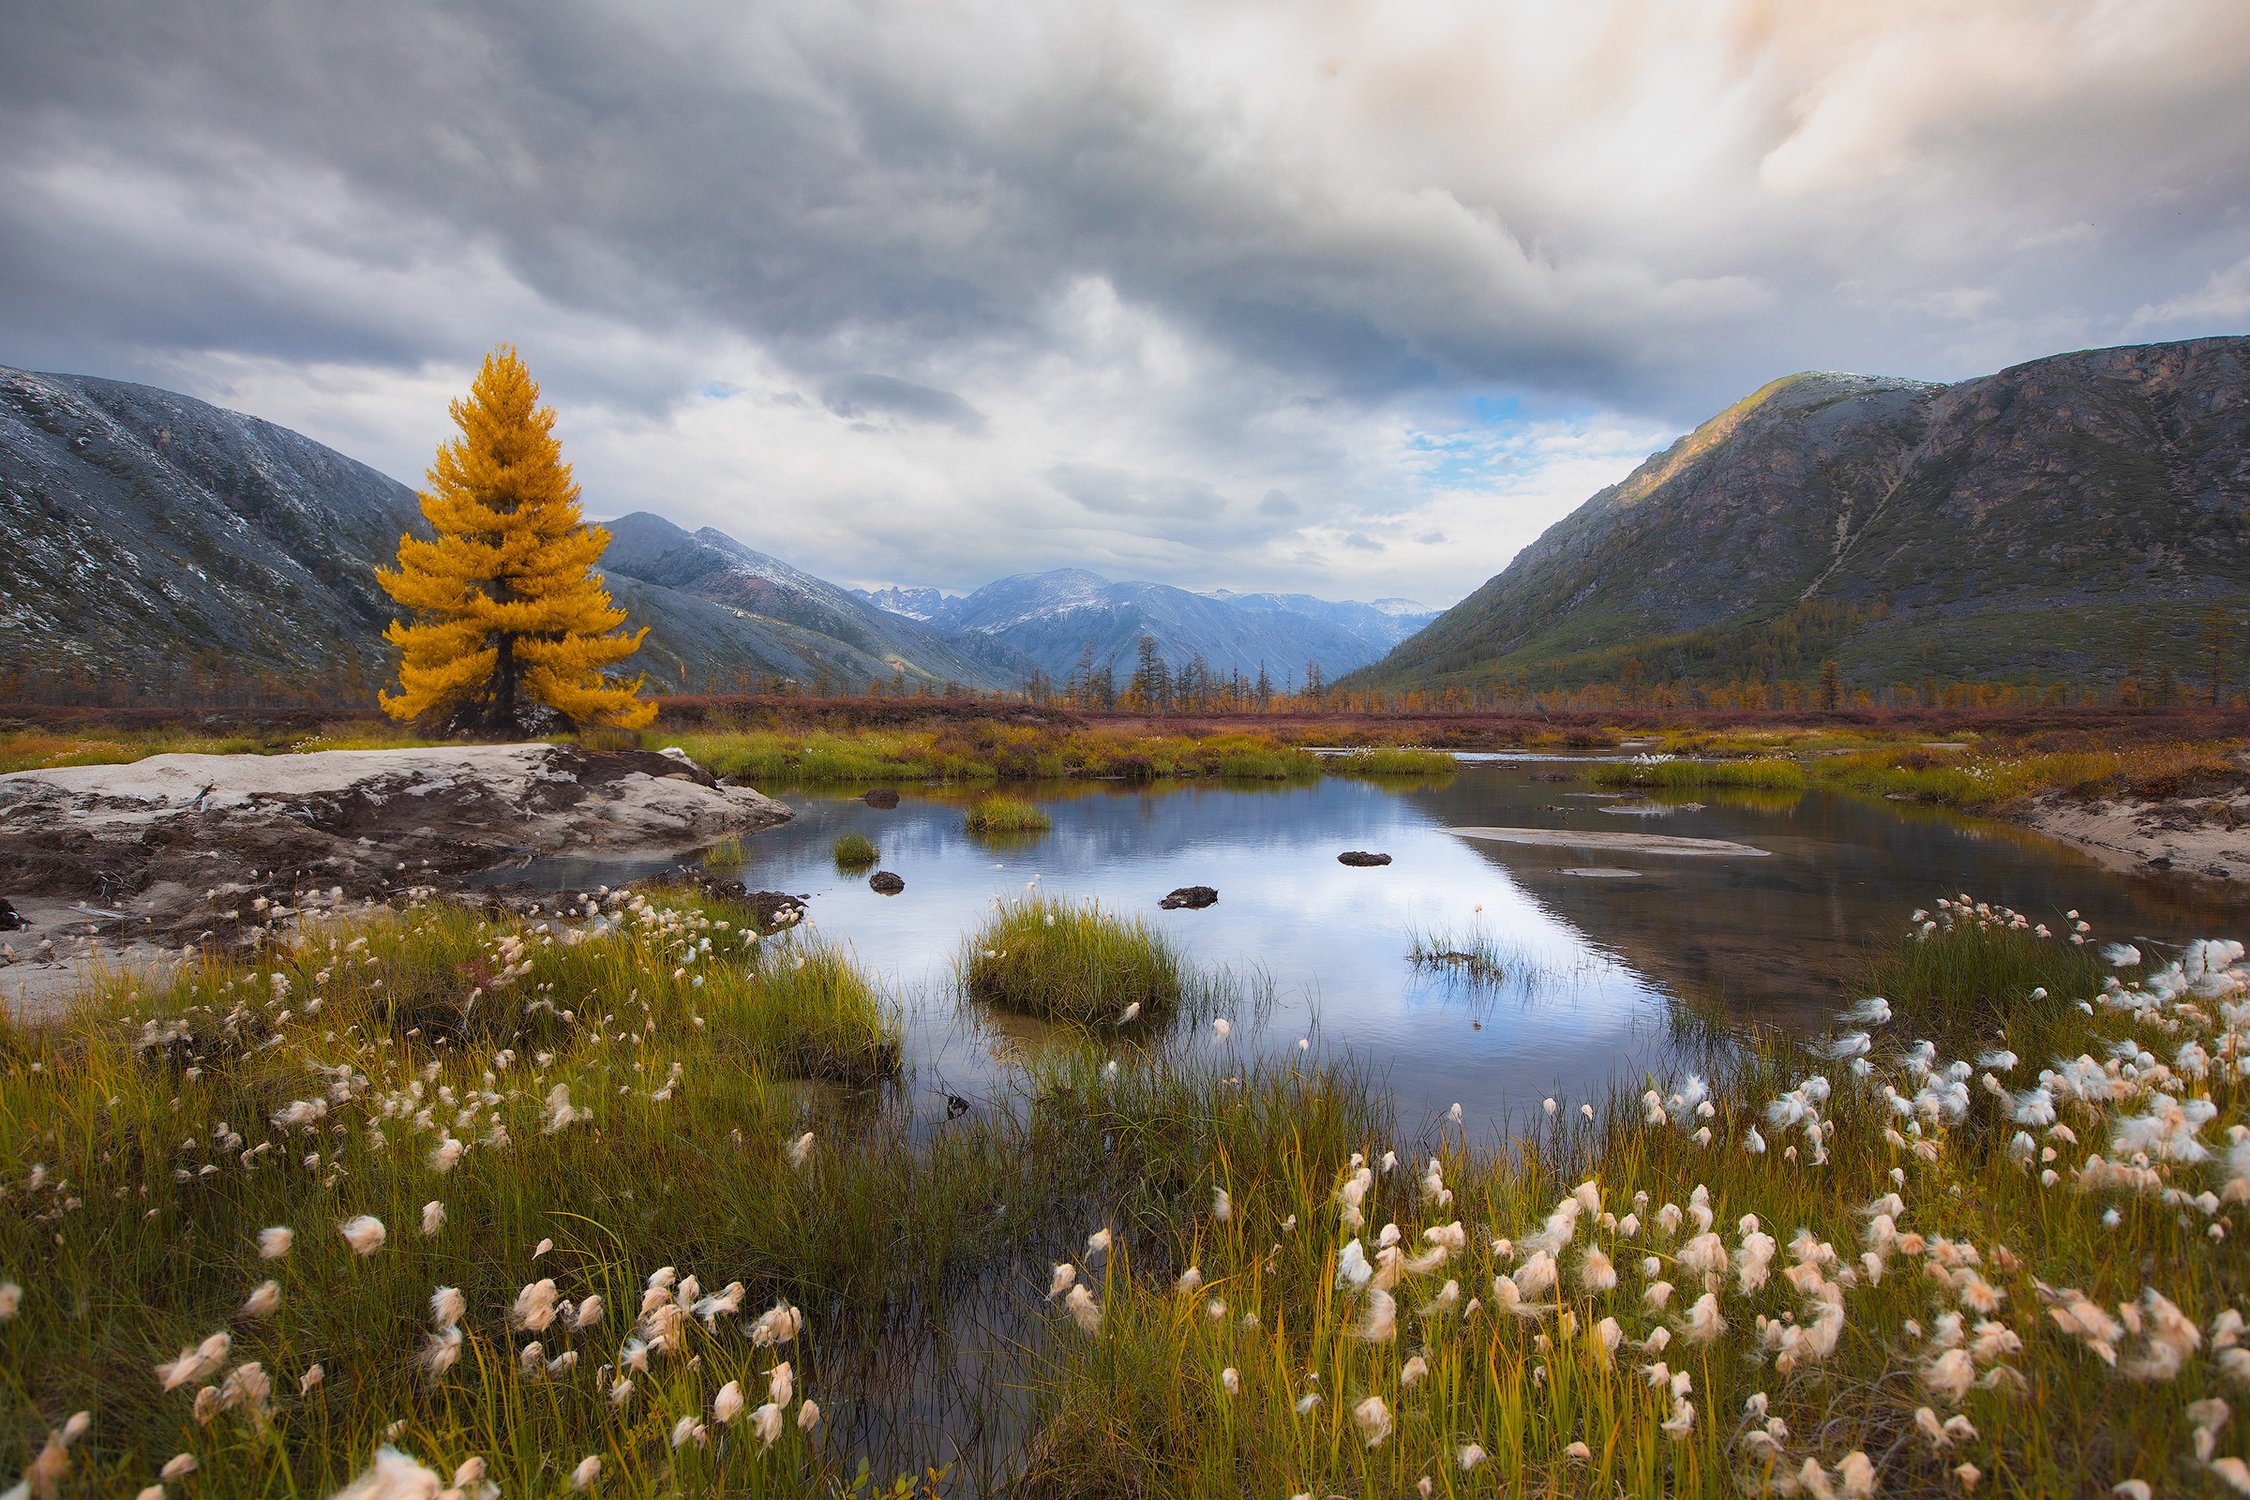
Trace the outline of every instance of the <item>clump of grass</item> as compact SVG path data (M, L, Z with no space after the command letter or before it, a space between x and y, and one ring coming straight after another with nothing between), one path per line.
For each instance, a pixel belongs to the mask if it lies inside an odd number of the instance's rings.
M1409 747L1372 747L1325 759L1325 769L1332 774L1361 777L1421 777L1453 775L1460 764L1452 754L1437 750Z
M964 947L958 964L964 988L973 996L1010 1011L1090 1026L1127 1024L1127 1018L1152 1024L1173 1014L1181 1005L1187 981L1183 966L1171 944L1140 918L1108 913L1096 903L1077 904L1036 895L1006 903Z
M1594 764L1581 769L1581 778L1592 785L1661 788L1746 788L1782 791L1800 791L1808 784L1804 767L1796 760L1774 757L1726 760L1684 760L1658 756L1644 756L1625 761Z
M1417 930L1411 935L1407 959L1418 967L1461 974L1479 985L1499 985L1521 966L1520 956L1504 954L1499 943L1480 927L1461 933L1445 929Z
M1828 757L1813 763L1819 780L1851 790L1902 797L1977 812L1997 812L2033 796L2051 794L2085 800L2121 797L2159 800L2230 790L2242 786L2247 775L2230 745L2173 742L2131 746L2113 750L2017 751L2002 747L1977 746L1955 752L1917 746L1893 747Z
M867 869L879 861L879 851L875 843L864 834L857 831L848 831L838 836L832 847L832 858L837 870L849 873Z
M745 851L741 838L737 835L731 835L703 850L700 860L703 869L714 874L730 874L740 869L745 861Z
M2062 988L2028 1002L2018 941L2076 946L2001 925L1959 932L1957 1001L2011 1008L2010 1048L1930 1056L1894 1021L1857 1070L1774 1035L1738 1040L1715 1072L1560 1103L1500 1150L1475 1150L1447 1129L1434 1141L1274 1137L1180 1174L1179 1194L1214 1208L1107 1265L1096 1322L1060 1333L1039 1383L1048 1420L1017 1492L1180 1495L1469 1493L1731 1495L1747 1493L1961 1494L1973 1478L2004 1494L2099 1493L2127 1479L2200 1490L2250 1446L2209 1398L2231 1394L2250 1265L2235 1247L2250 1169L2211 1150L2250 1109L2232 1072L2192 1066L2237 1033L2211 999L2250 991L2250 969L2225 949L2195 948L2188 967L2080 1009ZM2037 1076L2069 1058L2094 1086L2074 1090Z
M1872 963L1864 981L1867 991L1889 1003L1897 1030L1936 1041L1949 1055L1996 1044L1993 1038L2013 1038L2016 1050L2038 1058L2053 1054L2048 1022L2073 1016L2072 1002L2095 998L2111 968L2071 917L2060 934L2020 913L1971 900L1940 898L1932 912L1917 911L1907 934Z
M966 831L979 836L1019 836L1043 833L1051 829L1053 821L1045 809L1027 800L1003 794L982 798L969 809L966 818Z

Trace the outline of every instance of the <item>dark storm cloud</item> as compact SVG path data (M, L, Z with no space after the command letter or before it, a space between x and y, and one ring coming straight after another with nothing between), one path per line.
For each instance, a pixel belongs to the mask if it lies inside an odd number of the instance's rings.
M932 527L1062 493L1129 529L1097 544L1161 560L1166 524L1227 507L1338 540L1325 556L1365 572L1368 523L1481 481L1415 472L1400 431L1462 416L1475 397L1516 396L1533 416L1606 411L1677 427L1788 369L1827 366L1951 379L2066 346L2250 328L2250 8L2232 0L2152 0L2131 10L1993 0L1891 11L1850 1L1467 6L1406 22L1381 7L914 4L469 4L78 0L9 10L0 67L0 361L123 375L263 369L266 392L301 370L454 371L502 337L533 345L552 394L661 422L720 378L764 381L756 402L875 424L898 473L970 472L957 493L916 497ZM1445 567L1472 570L1478 542L1457 514L1415 515L1410 536L1455 535ZM806 468L791 480L837 500L894 493L894 474L825 479ZM980 443L981 467L920 449L929 436ZM643 464L619 429L620 484ZM1245 571L1304 552L1239 553ZM804 424L771 434L788 445L822 440ZM1275 524L1240 545L1284 549Z

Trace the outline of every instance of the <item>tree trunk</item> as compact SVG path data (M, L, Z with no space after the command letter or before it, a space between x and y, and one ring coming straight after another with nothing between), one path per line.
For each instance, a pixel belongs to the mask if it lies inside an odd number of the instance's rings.
M514 634L504 632L499 635L495 673L495 689L491 727L501 733L511 736L517 733L516 694L517 667L514 654Z

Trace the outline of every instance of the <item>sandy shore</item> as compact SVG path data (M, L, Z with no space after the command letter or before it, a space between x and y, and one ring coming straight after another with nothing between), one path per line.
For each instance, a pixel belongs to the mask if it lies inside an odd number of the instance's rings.
M2085 850L2106 868L2123 872L2158 871L2232 881L2250 881L2250 790L2238 790L2229 796L2156 802L2122 800L2082 803L2050 797L2034 800L2016 821Z

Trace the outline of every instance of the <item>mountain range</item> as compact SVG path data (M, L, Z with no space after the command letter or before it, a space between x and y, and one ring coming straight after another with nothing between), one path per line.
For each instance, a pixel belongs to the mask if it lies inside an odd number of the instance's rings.
M895 614L1004 644L1035 663L1048 677L1062 681L1084 661L1124 678L1145 635L1176 665L1199 653L1214 671L1254 678L1264 669L1278 686L1302 680L1311 664L1330 677L1377 660L1435 616L1436 612L1411 601L1337 602L1302 594L1195 592L1152 582L1115 582L1084 569L1069 568L1005 577L964 596L895 587L863 592L861 597Z
M243 686L363 703L392 670L381 632L396 611L372 575L394 558L400 534L424 529L413 489L295 432L173 392L132 383L0 368L0 689L177 703ZM1007 579L968 598L1015 603L965 612L939 602L925 620L826 581L709 528L694 532L642 511L604 522L613 539L600 565L614 598L649 635L631 664L662 691L741 691L784 681L848 691L879 683L1017 690L1035 675L1061 676L1097 622L1106 642L1146 621L1181 660L1200 650L1214 666L1320 662L1331 673L1372 660L1403 634L1380 609L1286 596L1199 596L1155 585L1095 585L1121 595L1106 611L1084 614L1078 588ZM1041 608L1068 622L1042 634Z
M2250 607L2250 338L2223 337L2060 354L1952 385L1821 372L1778 379L1711 419L1557 522L1486 584L1346 685L1385 688L1578 684L1641 675L1650 680L1810 674L1833 657L1847 678L1873 685L1933 677L2114 679L2140 661L2196 669L2199 631L2212 606Z

